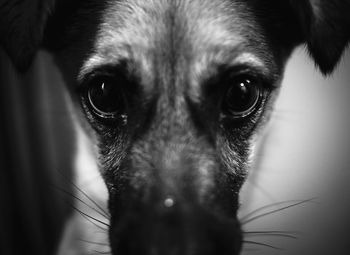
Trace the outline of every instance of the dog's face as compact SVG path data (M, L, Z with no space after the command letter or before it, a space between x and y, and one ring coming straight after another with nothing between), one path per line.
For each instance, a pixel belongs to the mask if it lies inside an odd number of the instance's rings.
M285 60L291 50L285 46L274 46L251 6L228 1L199 1L124 1L112 2L100 17L101 21L90 52L82 59L71 57L75 49L85 47L87 38L83 36L61 52L61 66L68 66L67 61L78 68L70 68L79 82L71 85L77 88L78 94L74 95L81 104L86 120L91 126L91 137L97 145L101 171L109 191L109 206L111 214L110 239L112 250L119 254L238 254L242 240L240 227L236 217L238 206L238 193L247 172L248 162L257 132L268 117L270 105L278 89Z
M238 194L247 173L255 141L268 118L282 78L285 62L295 46L304 40L299 18L289 3L253 1L206 0L150 1L110 1L93 4L88 1L71 9L74 16L67 15L64 26L56 20L51 21L47 43L52 43L52 33L59 31L63 39L55 49L58 63L62 70L86 130L95 144L101 173L109 190L109 207L111 215L109 234L112 254L238 254L241 248L242 236L236 213L239 205ZM309 48L323 71L330 71L335 63L334 54L340 54L347 41L328 58L317 52L317 43L309 40Z

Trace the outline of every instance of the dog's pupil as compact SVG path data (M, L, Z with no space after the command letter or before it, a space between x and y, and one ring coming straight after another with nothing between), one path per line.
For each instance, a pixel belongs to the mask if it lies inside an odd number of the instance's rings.
M254 81L250 79L243 79L234 82L229 88L226 95L226 102L228 110L232 115L240 117L240 116L244 116L250 113L254 108L257 104L259 97L259 93L260 89Z
M93 83L88 90L88 94L89 102L95 112L103 117L114 117L114 115L122 111L123 105L123 97L121 92L117 84L111 83L113 82L106 80L102 81L98 81Z

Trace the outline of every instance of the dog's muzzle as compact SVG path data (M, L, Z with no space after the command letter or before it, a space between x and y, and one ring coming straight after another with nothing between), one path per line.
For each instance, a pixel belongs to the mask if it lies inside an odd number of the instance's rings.
M154 201L148 205L141 202L133 202L128 210L123 212L111 227L111 243L113 254L124 255L137 255L141 254L150 255L212 255L216 254L225 255L233 255L239 253L241 246L241 233L238 220L224 217L218 213L213 213L190 201L178 201L173 198L167 198L164 200Z
M197 170L196 161L190 157L191 153L185 153L177 158L180 162L172 162L168 170L166 165L162 165L162 169L150 169L143 171L132 166L125 167L125 175L121 174L115 194L110 195L110 207L112 215L110 231L110 241L113 254L124 255L212 255L216 254L225 255L238 255L241 248L242 238L239 222L236 217L238 202L238 192L234 192L231 180L216 166L212 164L209 170L213 171L211 184L203 184L201 178L201 172ZM176 165L176 169L170 167Z

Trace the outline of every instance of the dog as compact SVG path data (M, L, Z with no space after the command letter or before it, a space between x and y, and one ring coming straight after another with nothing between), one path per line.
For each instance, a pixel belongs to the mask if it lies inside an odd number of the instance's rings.
M350 40L350 2L346 0L306 0L302 1L290 0L248 1L228 0L122 0L80 1L56 0L16 1L2 0L0 4L1 44L20 71L26 70L39 47L43 47L52 52L64 78L81 125L94 146L100 172L108 191L108 206L110 218L108 229L111 253L121 255L152 254L223 254L239 254L242 246L242 231L236 215L239 207L239 191L248 173L255 144L268 122L279 91L285 65L294 48L304 43L321 72L326 75L333 71Z

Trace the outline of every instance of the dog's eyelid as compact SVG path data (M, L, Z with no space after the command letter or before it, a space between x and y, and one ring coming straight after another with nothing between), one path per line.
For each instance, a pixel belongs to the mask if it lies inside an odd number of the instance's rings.
M78 79L78 86L80 87L84 87L88 86L89 83L95 79L99 78L99 77L104 80L114 80L114 76L110 74L106 73L95 72L95 71L93 72L85 75L85 76Z
M129 81L134 80L134 77L132 77L126 67L125 63L120 63L117 65L103 65L95 68L91 70L80 73L78 77L77 78L77 82L79 87L84 87L88 85L90 81L94 80L96 78L100 77L107 80L116 80L114 81L122 80Z
M234 79L237 77L245 76L250 77L256 80L259 80L262 84L268 88L272 89L276 88L276 81L278 80L278 76L267 72L266 71L265 69L260 67L261 66L255 66L243 64L239 64L241 65L237 65L228 67L224 67L224 70L222 75L223 79L227 80Z
M236 73L237 75L244 74L254 77L258 79L264 83L272 89L276 87L277 83L281 76L275 71L277 71L273 63L268 63L259 57L255 54L250 52L243 52L237 56L231 64L228 69L231 69L232 73Z
M87 78L96 76L101 75L99 76L114 77L121 75L122 76L127 76L131 72L128 70L128 66L126 62L127 61L121 60L117 63L109 64L105 64L89 67L82 68L77 77L77 81L78 83L82 83Z

